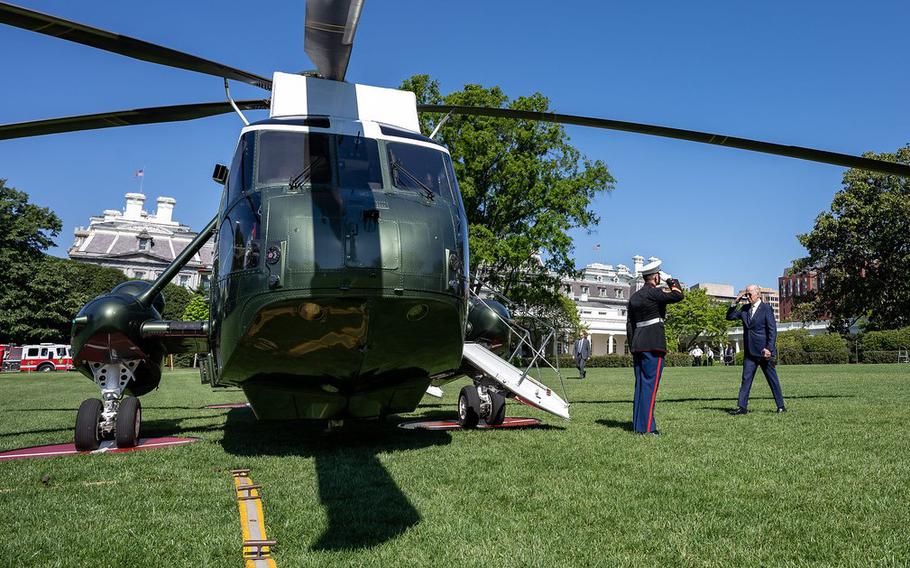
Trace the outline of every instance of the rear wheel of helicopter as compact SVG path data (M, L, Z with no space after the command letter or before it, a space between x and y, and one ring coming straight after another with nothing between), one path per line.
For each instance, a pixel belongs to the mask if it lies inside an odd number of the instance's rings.
M76 449L80 451L92 451L99 447L101 439L100 425L103 406L101 400L92 398L84 400L78 409L74 434L74 441Z
M116 419L115 436L117 447L122 448L134 447L138 444L141 419L141 405L139 399L133 396L128 396L120 404Z
M486 425L495 426L501 425L504 422L506 405L506 397L499 393L490 391L489 394L491 401L491 407L490 416L485 421Z
M460 426L464 429L472 429L477 427L479 421L480 401L476 386L469 385L462 388L459 395L458 406L458 417Z

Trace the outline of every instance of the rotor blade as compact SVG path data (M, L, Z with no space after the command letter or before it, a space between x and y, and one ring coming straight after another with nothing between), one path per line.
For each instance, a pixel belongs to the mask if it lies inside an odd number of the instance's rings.
M0 125L0 140L86 130L125 126L191 120L235 111L228 101L211 103L200 103L138 109L58 118L4 125ZM239 108L246 110L269 108L269 100L246 100L235 101Z
M316 66L319 73L323 78L343 81L350 57L354 38L364 0L308 0L306 8L305 35L305 51Z
M910 165L855 156L796 146L791 146L688 130L607 119L543 112L515 110L506 108L459 106L452 105L417 105L418 112L449 113L549 122L592 127L638 133L730 147L824 163L906 177L910 177Z
M271 86L271 80L263 77L185 53L130 37L121 35L9 4L0 1L0 22L16 27L56 37L136 59L243 82L269 90Z

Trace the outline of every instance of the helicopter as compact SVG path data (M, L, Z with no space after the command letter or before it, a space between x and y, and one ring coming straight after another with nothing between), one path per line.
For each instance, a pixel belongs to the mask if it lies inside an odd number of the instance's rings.
M72 342L75 366L100 387L100 397L84 400L77 413L74 435L77 449L94 450L107 437L123 448L137 444L141 420L140 398L160 385L165 354L189 352L203 353L202 379L214 387L241 387L258 419L367 419L414 410L428 390L467 374L473 381L458 394L458 420L464 428L502 423L508 397L568 419L569 403L494 352L510 332L510 313L500 302L471 296L467 220L450 153L432 137L420 132L418 113L477 115L612 129L719 145L910 177L908 165L811 149L688 130L593 117L497 108L417 104L413 93L344 81L363 4L360 0L309 0L306 5L305 49L318 70L311 74L275 73L268 78L151 43L0 2L0 22L145 61L219 77L224 83L226 101L138 109L0 125L0 140L92 129L186 120L234 112L244 121L230 166L216 165L212 178L224 187L219 212L155 281L128 281L86 304L73 319ZM163 321L163 288L211 237L216 249L208 322ZM235 101L230 95L229 80L267 90L269 98ZM242 111L268 108L269 118L250 124Z

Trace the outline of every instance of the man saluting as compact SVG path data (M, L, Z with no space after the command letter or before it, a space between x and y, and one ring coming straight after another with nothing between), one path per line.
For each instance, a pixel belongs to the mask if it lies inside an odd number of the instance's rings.
M736 415L746 414L750 390L757 368L761 368L775 399L778 414L786 411L779 381L775 367L777 329L772 307L761 300L760 290L757 285L751 284L734 301L727 310L726 319L732 321L741 320L743 324L744 352L742 380L738 398L738 407L730 413ZM738 302L745 301L742 308L738 307Z
M635 379L635 388L633 404L633 427L635 432L643 434L648 433L659 434L653 418L656 395L663 367L663 358L667 350L664 324L667 304L679 302L684 298L679 281L671 278L667 280L668 289L656 288L660 281L660 261L655 261L643 267L641 273L645 282L643 287L632 295L628 303L627 336L633 356Z

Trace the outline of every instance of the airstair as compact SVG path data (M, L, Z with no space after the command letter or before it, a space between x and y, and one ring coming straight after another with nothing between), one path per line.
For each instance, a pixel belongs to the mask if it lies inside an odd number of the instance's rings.
M548 412L565 419L569 419L569 404L547 386L536 380L527 373L501 358L481 344L477 343L465 343L463 352L463 356L472 366L484 375L512 393L516 400Z

